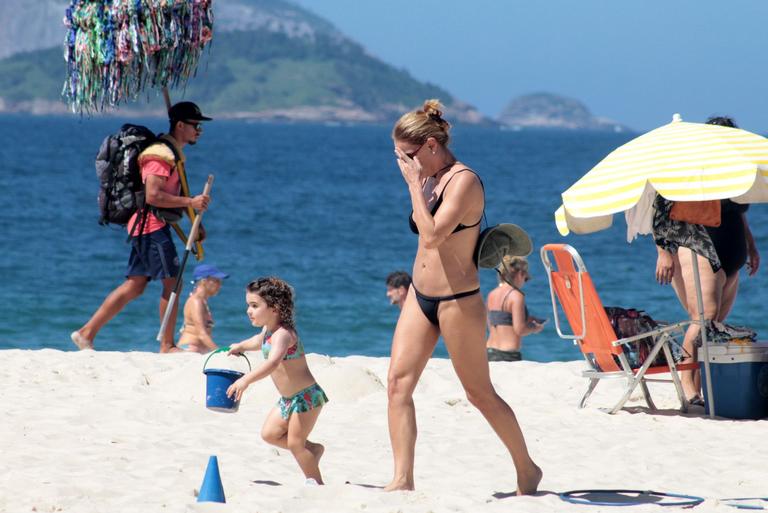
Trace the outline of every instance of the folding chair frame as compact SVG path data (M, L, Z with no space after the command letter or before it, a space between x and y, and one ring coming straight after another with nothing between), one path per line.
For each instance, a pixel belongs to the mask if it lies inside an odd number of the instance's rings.
M612 408L605 410L612 414L618 411L622 408L638 385L650 410L657 410L647 386L646 382L673 382L684 413L688 407L677 370L697 368L696 362L678 366L674 361L669 345L674 339L672 332L684 333L683 328L693 321L688 320L661 327L635 336L617 339L615 333L611 333L613 340L603 340L598 343L618 359L619 365L609 361L607 370L599 370L584 351L584 342L587 337L587 310L584 293L585 280L592 290L596 306L600 307L596 315L606 317L600 321L610 324L591 280L584 279L589 276L585 265L577 251L568 244L547 244L541 248L540 253L542 261L547 272L556 330L561 338L571 340L580 348L585 359L590 368L582 372L582 376L590 379L587 390L579 403L579 408L585 407L587 401L601 379L626 379L626 386L620 399ZM581 333L566 334L562 332L557 304L558 299L565 309L563 298L557 297L553 276L554 272L565 273L561 268L555 271L549 258L549 252L567 252L571 262L577 264L570 272L576 275L578 286L578 296L581 325ZM654 344L644 364L639 369L632 369L622 346L652 336ZM651 365L661 350L665 354L667 364L653 367ZM647 378L645 374L667 373L671 374L671 380ZM558 266L562 263L560 258ZM566 286L570 289L567 281Z

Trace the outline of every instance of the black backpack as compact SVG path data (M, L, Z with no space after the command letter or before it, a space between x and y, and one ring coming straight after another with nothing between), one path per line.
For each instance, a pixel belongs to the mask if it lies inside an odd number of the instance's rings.
M145 194L138 161L139 154L154 143L162 143L170 147L176 161L180 158L173 144L155 134L143 125L124 124L117 133L107 136L103 141L97 154L95 162L96 172L100 184L98 197L99 211L99 224L104 225L111 224L126 225L136 211L144 209L145 201Z

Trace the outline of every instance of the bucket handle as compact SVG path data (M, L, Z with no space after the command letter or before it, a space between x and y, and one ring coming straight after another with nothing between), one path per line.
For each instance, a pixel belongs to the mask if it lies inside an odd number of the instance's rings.
M204 363L203 370L204 372L205 370L208 362L213 355L221 352L228 351L230 350L230 346L224 346L210 353L210 354L206 359ZM244 358L245 358L249 368L249 372L252 368L250 362L245 354L240 354L236 356L240 356Z

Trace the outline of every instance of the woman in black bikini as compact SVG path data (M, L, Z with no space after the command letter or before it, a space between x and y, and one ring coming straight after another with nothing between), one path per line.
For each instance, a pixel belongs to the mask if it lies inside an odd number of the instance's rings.
M386 490L414 490L413 472L417 429L413 393L419 378L435 348L438 338L442 334L454 367L470 402L478 408L510 452L517 472L518 494L535 494L542 474L528 454L523 435L512 410L496 392L491 383L485 349L485 307L480 292L477 268L473 257L479 234L484 207L484 191L479 177L455 158L448 148L450 124L443 120L438 100L428 100L421 109L403 115L392 130L398 165L409 189L412 204L411 229L418 234L418 248L413 269L413 281L399 318L393 338L388 379L388 421L394 460L394 475Z

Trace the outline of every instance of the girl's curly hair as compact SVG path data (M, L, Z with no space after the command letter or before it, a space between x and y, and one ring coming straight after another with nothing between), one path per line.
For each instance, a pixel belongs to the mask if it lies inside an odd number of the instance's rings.
M270 308L274 308L278 313L281 326L288 329L295 330L294 311L294 295L293 288L286 282L276 277L263 277L252 281L247 285L246 290L251 293L256 294L262 298Z

